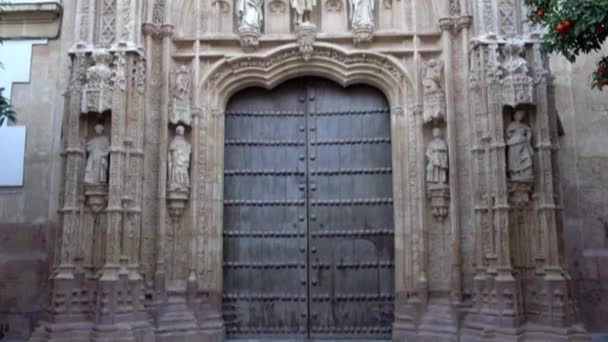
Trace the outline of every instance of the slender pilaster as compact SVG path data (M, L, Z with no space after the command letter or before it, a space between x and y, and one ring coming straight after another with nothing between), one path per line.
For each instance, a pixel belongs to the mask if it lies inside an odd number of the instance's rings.
M159 188L158 202L159 208L159 226L157 238L156 286L159 291L158 287L165 288L158 281L164 283L166 247L165 244L167 224L166 192L167 174L168 128L169 90L169 75L171 39L173 32L173 27L170 25L163 25L160 29L160 33L162 38L161 53L161 101L160 116L159 135L160 139L159 174L158 188Z

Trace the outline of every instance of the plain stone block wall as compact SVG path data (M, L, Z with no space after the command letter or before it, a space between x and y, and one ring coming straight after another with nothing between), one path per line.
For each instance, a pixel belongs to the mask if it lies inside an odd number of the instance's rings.
M57 225L52 223L31 225L23 224L0 224L0 336L5 335L1 341L22 340L27 340L37 321L44 316L48 301L50 261L52 257L52 249Z
M608 91L591 90L589 78L600 55L592 54L579 58L575 64L571 64L562 58L551 57L551 65L555 87L557 108L564 130L565 135L560 139L560 168L563 194L565 247L567 259L571 275L575 281L575 291L579 304L580 312L587 329L592 332L608 332L608 263ZM608 45L603 49L608 52Z

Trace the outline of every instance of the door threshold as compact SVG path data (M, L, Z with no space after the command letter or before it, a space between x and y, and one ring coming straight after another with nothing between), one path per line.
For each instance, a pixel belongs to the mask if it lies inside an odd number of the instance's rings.
M226 342L386 342L391 340L389 339L351 339L347 338L343 339L322 339L290 338L282 338L279 337L275 338L245 338L231 339L227 339Z

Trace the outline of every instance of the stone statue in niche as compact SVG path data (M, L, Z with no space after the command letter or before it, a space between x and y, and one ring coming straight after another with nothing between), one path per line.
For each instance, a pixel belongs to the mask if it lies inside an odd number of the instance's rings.
M351 21L354 39L354 44L367 44L371 42L373 38L374 26L374 8L375 0L349 0L350 4Z
M305 23L310 23L312 19L312 13L314 8L317 4L317 0L289 0L294 13L294 18L296 26L301 25Z
M110 141L108 137L104 135L104 125L98 124L94 127L96 135L87 144L86 149L88 157L87 158L85 172L85 178L84 180L85 184L94 185L107 184L107 176L109 163L108 162L109 151L110 145Z
M431 59L424 64L423 82L424 103L423 110L423 121L427 123L435 121L437 122L445 119L446 104L445 101L445 94L441 86L441 78L443 67L443 63L436 59Z
M534 152L532 146L532 129L523 121L526 116L525 110L521 109L517 109L513 115L513 120L508 126L505 133L507 148L507 153L508 171L509 179L513 181L533 181L534 177L533 162L533 158Z
M237 16L239 21L238 23L239 31L246 30L261 31L263 20L263 0L237 0Z
M191 74L189 68L185 66L181 66L178 70L173 70L172 74L173 76L173 80L171 90L171 105L169 115L169 121L177 126L180 122L187 125L191 125Z
M351 22L353 27L361 26L365 26L369 25L374 26L374 0L350 0Z
M175 132L176 134L169 146L168 165L168 188L170 192L188 192L190 188L190 182L189 171L191 152L191 145L184 136L185 132L185 128L181 125L176 128Z
M522 56L525 50L525 43L519 39L508 39L502 50L504 60L500 68L503 75L502 81L503 87L503 104L515 107L520 104L533 103L533 79L529 75L529 69L527 60Z
M439 184L448 184L448 170L449 166L448 157L448 148L447 144L441 135L442 135L441 129L435 127L432 132L433 136L433 140L429 144L426 151L427 163L427 176L426 178L428 183Z
M259 46L259 37L260 37L263 24L263 8L264 0L237 0L237 8L236 8L238 20L238 30L240 35L241 45L245 52L254 52Z
M448 181L449 159L449 152L447 143L442 137L442 131L438 128L434 128L432 132L433 138L429 144L426 151L427 167L426 182L427 180L427 196L431 203L431 213L438 221L442 222L447 217L449 204L449 190Z
M113 57L106 49L97 49L92 52L93 65L86 70L86 82L84 85L82 95L82 112L87 113L92 112L97 113L101 113L112 110L112 81L114 73L111 68Z

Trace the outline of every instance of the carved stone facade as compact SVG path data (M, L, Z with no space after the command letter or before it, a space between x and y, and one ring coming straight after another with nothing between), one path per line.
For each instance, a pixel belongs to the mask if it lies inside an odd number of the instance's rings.
M275 88L288 79L306 76L323 77L345 86L366 82L383 92L390 105L393 175L395 300L392 333L394 341L546 341L589 340L578 323L571 285L563 260L559 173L556 164L557 117L550 98L551 81L540 48L540 33L526 25L520 0L447 1L443 0L394 1L334 0L168 1L78 0L63 132L64 164L61 203L61 227L53 263L50 318L36 329L31 341L222 341L225 337L222 301L225 109L231 96L245 87ZM87 182L89 160L96 182Z

